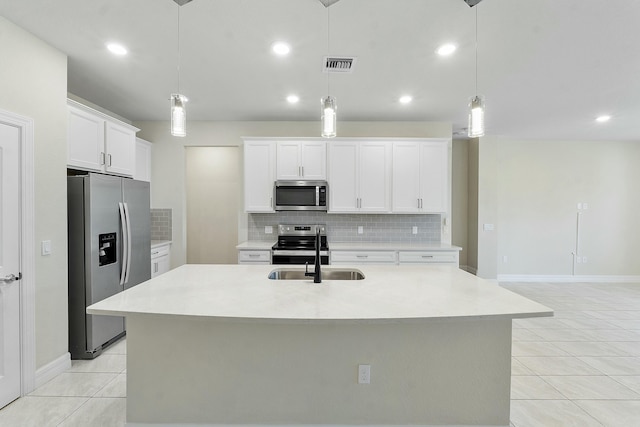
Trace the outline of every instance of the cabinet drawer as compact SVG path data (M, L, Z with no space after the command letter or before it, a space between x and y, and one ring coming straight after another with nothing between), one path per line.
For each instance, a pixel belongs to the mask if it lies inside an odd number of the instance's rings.
M396 264L396 251L331 251L331 264L346 263L368 263L387 264L389 263Z
M239 251L238 258L239 263L257 262L270 264L271 260L271 251L267 250L242 250L244 251Z
M151 249L151 259L158 258L162 256L168 255L170 252L170 245L163 245Z
M447 252L441 251L423 251L419 252L407 251L399 251L399 263L436 263L457 264L457 253L448 251Z

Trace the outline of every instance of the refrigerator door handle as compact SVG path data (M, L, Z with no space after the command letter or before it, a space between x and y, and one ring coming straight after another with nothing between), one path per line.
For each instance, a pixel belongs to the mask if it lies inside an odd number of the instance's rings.
M124 282L125 284L128 283L131 269L132 244L131 222L128 205L125 201L124 204L123 202L127 228L127 237L126 241L128 248L127 253L126 270Z
M128 252L129 246L127 230L128 228L126 219L124 203L119 202L119 209L122 228L123 253L122 258L122 268L120 278L120 285L124 286L125 282L127 267Z

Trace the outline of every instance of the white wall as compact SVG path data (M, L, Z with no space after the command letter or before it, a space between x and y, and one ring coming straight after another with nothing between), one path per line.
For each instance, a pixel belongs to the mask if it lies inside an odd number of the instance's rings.
M533 276L640 276L640 266L636 251L637 243L640 239L640 222L637 217L640 206L640 192L637 188L640 178L640 142L586 141L518 141L483 137L480 141L479 205L478 234L479 274L487 278L494 278L498 275ZM577 203L588 203L588 210L581 210L580 255L587 257L587 264L573 264L572 253L576 248ZM494 233L482 232L481 223L495 221L496 229Z
M67 87L67 59L65 55L0 16L0 51L3 59L0 69L0 108L34 119L35 151L35 247L39 249L41 240L52 240L52 255L45 256L36 255L36 367L41 367L68 352L67 305L67 238L66 197L67 109L66 105Z
M173 215L172 267L184 264L186 260L186 228L185 163L185 146L241 146L243 136L268 137L319 137L319 121L309 122L235 122L187 121L187 138L171 137L169 130L169 122L140 121L133 124L141 129L138 136L153 143L152 152L152 177L151 192L152 208L172 208ZM339 122L339 137L441 137L450 138L452 133L451 123L442 122ZM239 242L247 239L247 216L240 207L238 212L239 224Z

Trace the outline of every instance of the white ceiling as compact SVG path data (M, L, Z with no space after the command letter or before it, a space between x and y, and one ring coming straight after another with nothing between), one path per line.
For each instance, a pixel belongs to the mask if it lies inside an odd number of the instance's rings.
M327 74L321 72L322 57L327 54L327 10L330 15L330 55L357 55L358 60L353 74L330 74L330 91L338 100L338 120L452 121L456 132L466 126L466 104L475 91L475 15L478 11L478 93L486 96L487 135L519 138L609 140L640 140L640 38L638 34L640 0L484 0L473 9L460 0L341 0L327 9L317 0L195 0L179 8L173 0L0 0L0 14L68 55L68 91L131 120L168 120L169 94L178 90L177 63L178 50L177 35L178 9L181 23L181 92L189 97L188 120L319 120L319 99L327 94ZM289 41L293 49L287 58L276 57L269 49L275 40ZM117 58L104 49L107 41L117 41L129 47L129 55ZM439 57L434 51L445 42L453 42L459 47L452 57ZM284 98L294 92L302 99L297 105L289 105ZM404 94L413 94L414 102L402 106L397 99ZM595 123L594 118L604 113L613 116L609 123Z

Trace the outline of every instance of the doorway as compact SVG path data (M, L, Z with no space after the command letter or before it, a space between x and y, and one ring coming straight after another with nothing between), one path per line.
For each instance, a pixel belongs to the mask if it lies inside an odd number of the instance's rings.
M242 194L241 161L239 147L186 147L185 163L187 246L187 263L196 264L237 264L238 222L240 201Z
M34 165L33 120L8 112L0 110L0 280L0 342L0 408L21 396L32 391L35 387L35 285L34 274L35 270L34 247Z

